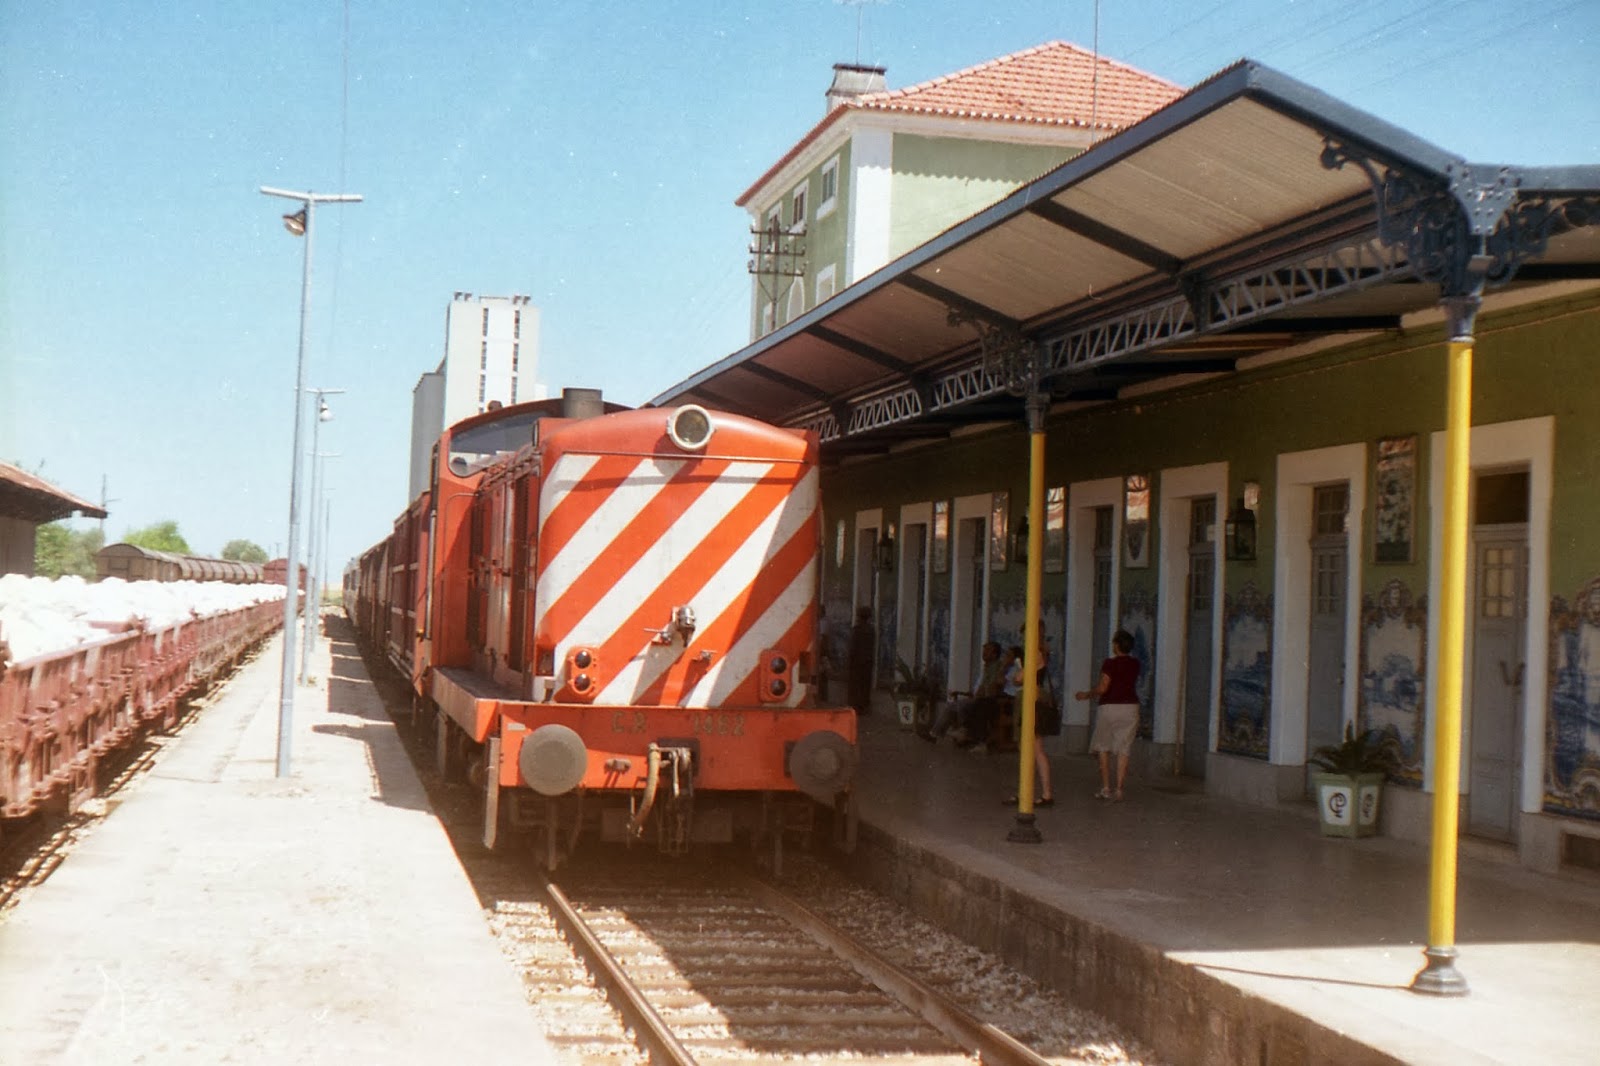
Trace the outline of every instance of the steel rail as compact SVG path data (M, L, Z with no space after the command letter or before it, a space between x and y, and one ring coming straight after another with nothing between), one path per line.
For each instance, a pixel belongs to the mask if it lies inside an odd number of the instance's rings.
M745 875L736 875L737 887L838 954L878 988L914 1012L948 1038L992 1066L1052 1066L1051 1061L1030 1049L1000 1029L977 1019L939 991L883 957L767 882Z
M671 1066L697 1066L697 1060L678 1040L664 1021L626 974L618 961L594 934L563 893L546 875L540 874L541 884L553 914L561 926L575 941L574 945L598 971L596 975L621 1001L618 1006L635 1030L643 1037L653 1061Z

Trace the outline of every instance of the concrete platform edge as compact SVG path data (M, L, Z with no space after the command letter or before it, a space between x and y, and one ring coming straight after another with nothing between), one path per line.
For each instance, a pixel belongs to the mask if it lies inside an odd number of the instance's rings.
M888 828L862 820L856 851L844 863L862 882L968 942L993 953L1032 978L1113 1021L1168 1060L1199 1066L1341 1064L1345 1066L1396 1066L1404 1061L1229 983L1195 966L1049 903L1031 897L979 871L980 863L964 863L936 844L924 844Z

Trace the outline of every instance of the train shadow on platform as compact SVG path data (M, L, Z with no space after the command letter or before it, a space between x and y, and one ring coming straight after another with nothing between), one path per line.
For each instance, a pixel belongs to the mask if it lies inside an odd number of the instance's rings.
M377 687L367 671L348 620L336 615L323 615L328 660L327 714L346 716L353 720L320 723L312 726L312 733L355 740L364 744L375 799L394 807L433 812L394 720L390 716Z

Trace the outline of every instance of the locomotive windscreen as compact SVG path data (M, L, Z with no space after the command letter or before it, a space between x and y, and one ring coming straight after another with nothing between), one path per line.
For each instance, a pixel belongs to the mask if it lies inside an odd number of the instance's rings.
M532 442L534 424L546 415L542 410L517 414L501 420L465 428L452 433L448 460L451 471L459 476L465 476L492 463L498 457L514 453Z

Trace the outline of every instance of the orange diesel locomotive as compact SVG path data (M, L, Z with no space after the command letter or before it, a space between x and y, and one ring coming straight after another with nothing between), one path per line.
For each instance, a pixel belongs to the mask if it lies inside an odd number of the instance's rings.
M483 788L485 843L492 848L507 830L527 831L551 869L587 836L616 842L648 838L664 853L683 853L691 843L747 838L780 859L784 840L811 833L818 801L834 809L836 833L853 842L856 722L853 710L817 706L808 685L817 640L820 530L816 439L811 435L701 408L626 410L603 404L593 390L567 390L562 399L503 407L462 421L445 431L433 454L430 488L395 522L395 534L363 555L346 575L346 605L360 632L413 680L416 722L434 735L440 770Z

